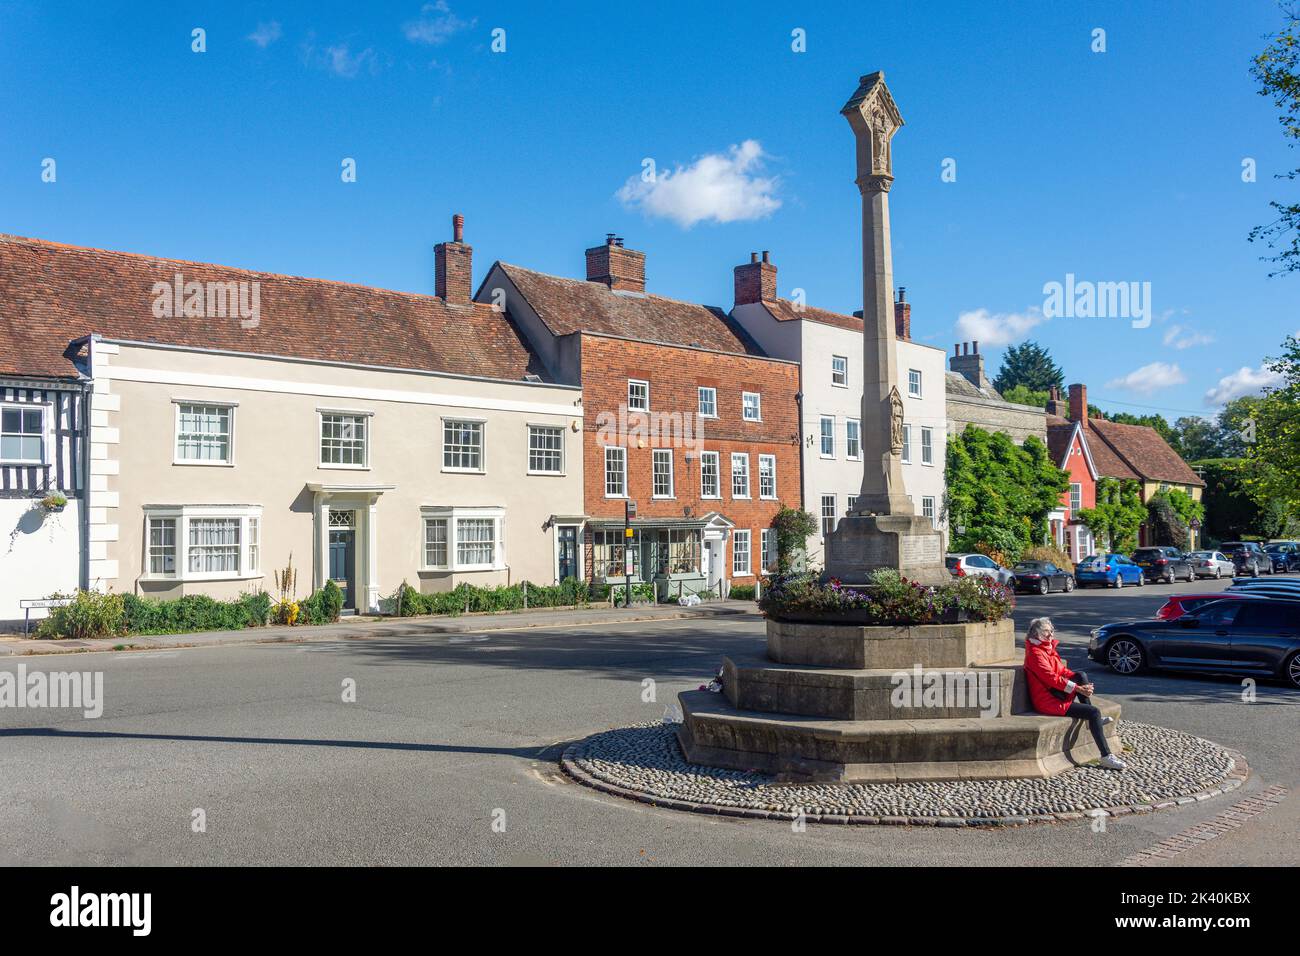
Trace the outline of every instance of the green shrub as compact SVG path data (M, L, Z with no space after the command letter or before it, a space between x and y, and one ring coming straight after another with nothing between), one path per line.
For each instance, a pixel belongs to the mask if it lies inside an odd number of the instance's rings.
M267 592L247 593L232 601L218 601L206 595L188 595L172 600L156 600L128 594L123 596L125 627L130 634L172 634L216 630L237 630L265 625L270 610L271 600Z
M344 602L343 592L333 580L327 580L324 586L311 594L308 598L301 602L298 623L309 625L320 625L334 623L339 619Z
M123 632L124 624L124 601L121 595L107 594L94 591L79 591L72 595L56 593L50 597L58 599L72 597L72 603L66 606L51 608L49 615L38 623L36 634L39 638L56 639L60 638L91 639L115 636Z
M654 603L656 599L656 592L653 582L646 582L642 583L633 583L631 589L632 603ZM626 606L625 594L627 589L626 584L612 584L609 588L611 601L616 606Z
M404 581L388 602L396 616L439 615L456 615L464 613L488 613L540 608L587 605L592 599L591 590L587 584L574 578L569 578L557 585L544 586L528 583L482 587L461 583L448 592L422 593Z
M730 598L736 600L752 600L755 598L756 588L754 584L733 584L730 589L729 594Z

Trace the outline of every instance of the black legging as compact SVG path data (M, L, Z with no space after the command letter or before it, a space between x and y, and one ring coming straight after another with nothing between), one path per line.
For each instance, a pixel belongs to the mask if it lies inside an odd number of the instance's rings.
M1103 758L1111 753L1105 737L1102 720L1103 716L1099 708L1090 703L1090 699L1079 693L1066 710L1065 715L1077 719L1087 721L1090 731ZM1088 675L1083 672L1077 672L1072 679L1079 685L1089 684Z

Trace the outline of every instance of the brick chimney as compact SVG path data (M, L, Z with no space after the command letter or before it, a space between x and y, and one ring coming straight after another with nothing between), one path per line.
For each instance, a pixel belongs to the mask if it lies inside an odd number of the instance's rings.
M623 239L609 233L604 244L585 250L587 277L588 281L603 283L613 290L645 293L645 253L624 248Z
M776 278L778 269L769 261L769 252L765 250L761 255L761 261L758 253L751 253L751 262L734 267L734 302L736 306L776 300L777 295Z
M1047 414L1056 416L1062 418L1068 418L1066 403L1061 400L1059 388L1052 385L1049 389L1049 397L1045 409Z
M894 305L896 336L898 340L911 341L910 326L910 304L905 299L905 288L900 286L897 291L897 300Z
M463 242L464 217L457 213L453 217L453 240L435 245L435 294L450 304L468 304L472 294L472 247Z
M1076 383L1069 386L1069 399L1070 421L1081 422L1086 426L1088 421L1088 412L1087 393L1085 385Z
M983 356L979 352L977 340L973 342L956 344L954 354L949 360L949 366L952 371L960 374L978 388L988 388L990 383L985 376Z

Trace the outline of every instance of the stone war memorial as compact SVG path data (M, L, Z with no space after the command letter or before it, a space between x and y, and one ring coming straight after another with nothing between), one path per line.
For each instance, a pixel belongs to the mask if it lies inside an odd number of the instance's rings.
M1033 712L1012 618L1014 598L1007 588L982 577L953 578L944 566L941 536L928 519L917 515L902 480L903 422L896 364L889 198L894 180L892 142L904 120L881 71L864 76L842 110L856 144L856 184L861 195L863 320L862 481L855 507L828 537L824 574L782 573L770 581L761 604L766 616L766 651L725 657L718 684L679 694L681 722L601 733L569 748L562 763L576 779L613 793L686 810L789 817L810 806L836 822L1020 822L1064 812L1116 812L1116 805L1154 807L1154 800L1228 789L1244 776L1244 762L1208 741L1156 727L1120 722L1119 704L1093 696L1092 700L1112 720L1105 729L1111 750L1132 757L1132 769L1116 774L1092 767L1100 755L1085 722Z

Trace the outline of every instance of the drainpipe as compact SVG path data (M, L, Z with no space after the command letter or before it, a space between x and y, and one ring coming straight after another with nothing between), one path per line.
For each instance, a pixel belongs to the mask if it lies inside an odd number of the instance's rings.
M84 591L90 588L89 557L90 529L89 507L90 493L90 399L93 389L93 380L87 379L81 382L79 393L79 421L81 428L81 459L79 463L79 470L81 474L81 489L79 513L79 535L80 543L79 566L79 589Z

